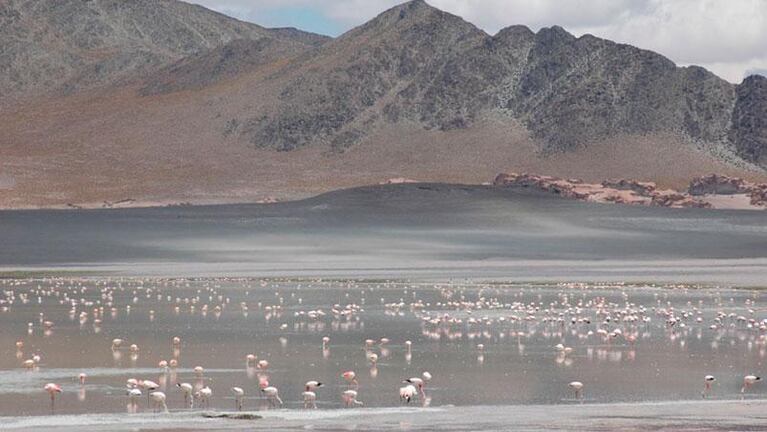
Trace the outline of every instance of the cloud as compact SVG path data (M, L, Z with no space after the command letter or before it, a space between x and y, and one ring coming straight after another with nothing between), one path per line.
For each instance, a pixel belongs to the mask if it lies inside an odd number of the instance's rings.
M767 71L767 0L427 0L431 5L460 16L491 34L508 25L523 24L537 30L542 27L559 24L578 36L587 33L659 52L681 65L697 64L706 67L726 79L737 83L751 71ZM229 15L267 26L298 26L306 30L336 35L368 20L384 10L402 2L398 0L189 0Z

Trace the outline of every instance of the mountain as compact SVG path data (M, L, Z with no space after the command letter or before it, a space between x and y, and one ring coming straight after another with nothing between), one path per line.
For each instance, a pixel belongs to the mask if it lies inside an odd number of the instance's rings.
M10 207L94 203L132 198L146 203L244 201L273 196L288 198L402 177L425 181L475 183L492 180L499 171L525 171L597 181L616 176L652 180L665 187L682 187L693 177L714 172L764 182L767 159L767 79L755 75L734 86L700 67L680 67L656 53L590 36L575 37L559 26L534 32L523 26L510 26L491 36L464 20L415 0L395 7L333 40L292 29L265 29L177 1L59 0L13 1L0 5L1 22L26 23L0 27L0 67L14 72L0 77L1 94L17 95L8 109L0 108L0 151L0 206Z
M0 3L0 93L4 99L49 91L68 94L92 87L145 76L160 67L188 56L219 47L235 40L268 41L309 46L317 43L313 36L288 29L269 30L256 25L238 21L198 6L172 0L5 0Z

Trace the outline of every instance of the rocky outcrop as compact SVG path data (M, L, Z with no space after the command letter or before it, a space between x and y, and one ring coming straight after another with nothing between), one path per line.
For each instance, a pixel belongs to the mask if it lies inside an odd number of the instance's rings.
M748 196L751 205L761 207L767 206L767 183L753 183L740 178L713 174L692 180L688 191L690 195L696 196L713 195L728 195L743 194Z
M747 193L750 186L747 182L742 179L715 174L711 174L693 180L688 189L688 194L695 196L710 194L720 194L727 195L743 193Z
M592 202L614 203L679 208L689 207L702 208L710 208L711 204L683 192L671 190L658 189L654 183L623 179L606 181L599 183L587 183L577 179L567 179L523 173L501 173L495 179L493 185L503 187L517 187L534 188L539 190L556 194L566 198Z
M621 179L619 180L607 180L602 182L602 187L620 190L630 190L642 195L646 195L657 189L657 185L653 182L643 182L632 180Z

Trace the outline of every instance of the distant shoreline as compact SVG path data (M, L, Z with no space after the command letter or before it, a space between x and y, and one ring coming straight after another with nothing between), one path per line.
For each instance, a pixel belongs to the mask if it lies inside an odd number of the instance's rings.
M270 204L296 202L321 196L326 194L364 188L387 187L406 184L418 185L532 189L563 198L597 204L645 205L671 208L690 207L701 207L713 210L765 210L765 205L756 205L751 202L748 191L737 191L725 193L703 193L692 196L685 191L667 190L656 189L663 196L674 195L685 204L679 205L675 202L656 204L652 195L637 189L651 185L651 194L656 194L655 183L630 180L606 180L601 183L586 183L580 180L529 174L502 173L498 175L493 183L486 182L477 184L438 182L424 182L402 178L389 179L378 183L339 188L313 193L294 193L283 196L263 196L257 199L244 198L152 199L121 198L110 201L95 201L47 206L8 206L0 203L0 211L69 210L92 210L193 207ZM757 188L766 185L749 183L740 179L712 174L698 179L714 178L714 182L722 179L726 182L736 181Z

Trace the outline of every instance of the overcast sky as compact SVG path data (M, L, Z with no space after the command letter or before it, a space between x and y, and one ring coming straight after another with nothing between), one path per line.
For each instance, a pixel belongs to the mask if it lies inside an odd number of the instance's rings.
M740 82L744 76L754 73L767 74L767 0L426 0L433 6L460 16L491 34L508 25L524 24L535 30L545 26L560 25L578 36L587 33L659 52L681 65L698 64L733 82ZM232 16L268 27L291 26L314 32L335 36L370 19L387 8L402 2L401 0L188 0Z

